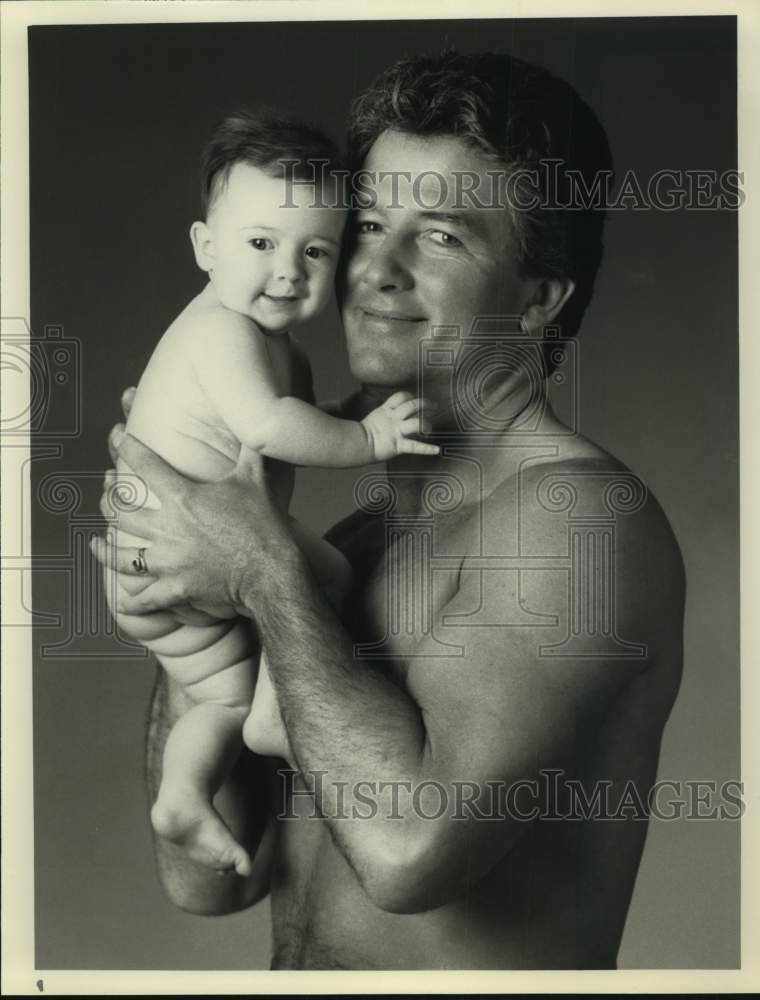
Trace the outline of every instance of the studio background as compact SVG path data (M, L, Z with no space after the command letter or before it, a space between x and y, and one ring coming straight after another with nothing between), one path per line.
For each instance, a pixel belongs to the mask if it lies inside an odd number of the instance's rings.
M452 45L462 51L504 50L544 66L570 81L598 114L608 131L619 175L632 167L645 179L660 168L726 170L736 167L736 51L734 18L603 19L156 25L39 27L30 29L30 112L32 324L56 373L58 337L77 350L64 385L50 381L52 405L32 463L33 550L49 564L35 573L32 602L35 612L60 616L59 626L41 621L35 631L34 752L36 964L39 969L244 969L269 967L269 902L232 917L202 918L181 913L165 902L154 875L142 774L144 723L153 674L146 661L111 638L82 540L95 528L107 430L119 416L119 392L137 380L160 333L202 284L186 233L198 214L197 167L200 151L220 117L259 99L295 111L342 139L350 100L395 58ZM663 740L659 777L677 780L739 780L737 255L736 214L716 211L628 211L613 214L606 236L607 254L580 338L580 430L625 461L659 497L683 549L688 581L684 680ZM739 964L739 826L738 822L652 821L619 957L620 967L733 967ZM350 510L356 470L299 470L293 514L321 531ZM352 388L334 308L299 337L310 354L320 398L337 397Z

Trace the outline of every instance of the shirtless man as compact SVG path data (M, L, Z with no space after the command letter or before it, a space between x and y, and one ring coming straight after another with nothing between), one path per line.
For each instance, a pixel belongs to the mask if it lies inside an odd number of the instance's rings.
M610 165L602 128L566 84L513 59L446 55L393 66L353 108L352 141L376 203L357 212L342 288L342 310L352 371L363 387L352 406L360 414L397 389L419 393L437 404L431 440L442 446L440 456L395 458L381 480L357 484L358 511L328 533L358 575L354 604L340 622L320 593L267 487L259 455L245 449L232 476L215 484L192 484L120 430L112 440L123 460L144 477L163 507L122 514L124 529L151 541L143 591L125 600L124 613L146 613L180 603L230 605L256 622L299 775L285 787L275 774L276 760L246 753L216 803L254 861L251 877L221 876L189 860L180 844L156 840L160 876L173 903L193 913L230 913L271 894L275 969L614 968L646 832L640 810L618 808L631 789L643 804L655 779L661 736L680 683L684 580L679 548L656 500L623 465L559 421L542 396L535 358L547 356L565 378L570 347L551 340L556 323L566 339L577 331L601 255L600 213L529 209L531 190L515 185L507 206L494 209L486 193L547 157L591 174ZM175 684L162 675L157 682L148 751L153 794L159 784L162 741L190 704ZM135 550L97 547L98 557L121 572L131 573ZM254 752L267 723L260 715L243 735ZM519 336L506 327L517 316Z

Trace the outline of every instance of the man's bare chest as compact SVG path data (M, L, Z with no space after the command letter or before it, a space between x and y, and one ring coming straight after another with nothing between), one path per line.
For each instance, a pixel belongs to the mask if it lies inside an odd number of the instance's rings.
M371 566L365 570L361 579L354 611L353 629L356 656L388 669L401 681L406 674L410 659L423 654L419 652L435 633L441 629L443 612L455 597L459 587L461 567L472 546L477 527L477 513L469 511L435 518L411 515L386 519L375 528Z

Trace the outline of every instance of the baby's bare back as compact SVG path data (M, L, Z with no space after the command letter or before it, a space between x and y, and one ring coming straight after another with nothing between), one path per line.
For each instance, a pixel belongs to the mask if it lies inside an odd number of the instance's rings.
M210 285L205 291L192 300L162 336L141 377L127 424L128 431L157 453L183 475L197 481L216 481L229 474L237 461L241 443L224 423L214 402L203 388L201 379L204 355L219 348L215 332L223 318L222 308L209 293ZM294 473L293 467L267 459L270 482L286 508L292 493ZM280 374L272 373L277 382L289 382L286 371ZM291 386L283 384L276 387L284 394L292 391ZM256 383L252 378L251 393L256 392ZM252 323L252 336L257 335Z

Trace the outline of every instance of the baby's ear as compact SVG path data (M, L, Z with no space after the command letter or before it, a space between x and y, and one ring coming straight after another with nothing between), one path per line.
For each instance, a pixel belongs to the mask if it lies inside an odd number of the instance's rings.
M211 271L214 265L215 247L211 231L205 222L197 221L192 224L190 231L190 236L197 265L202 270L206 272Z

